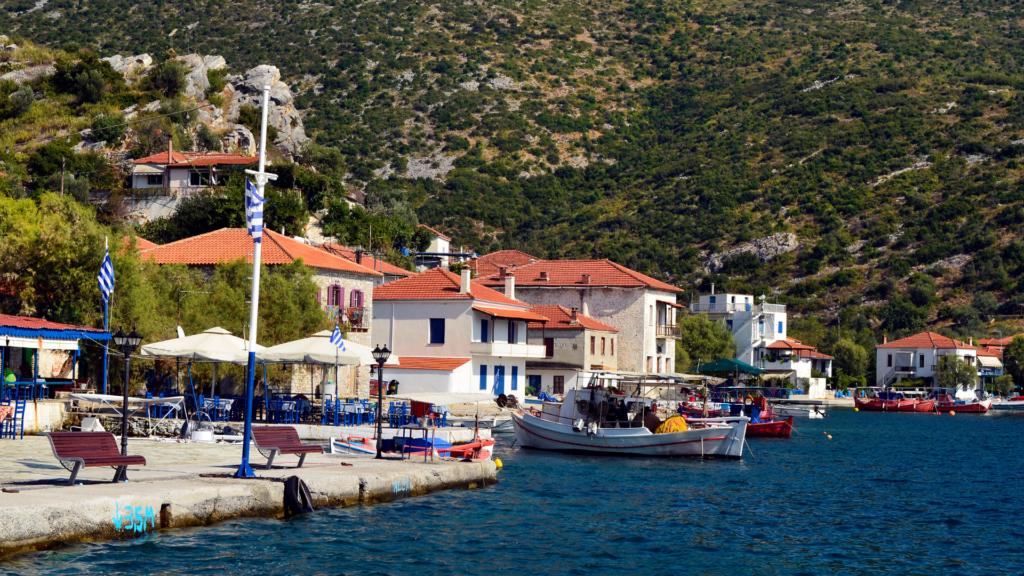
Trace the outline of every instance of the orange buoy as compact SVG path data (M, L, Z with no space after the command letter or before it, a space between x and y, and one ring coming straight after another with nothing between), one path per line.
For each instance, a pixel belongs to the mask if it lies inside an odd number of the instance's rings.
M952 410L948 413L952 416L956 416L954 415L956 414L954 410Z
M829 439L832 439L832 436L831 435L827 435L828 440Z

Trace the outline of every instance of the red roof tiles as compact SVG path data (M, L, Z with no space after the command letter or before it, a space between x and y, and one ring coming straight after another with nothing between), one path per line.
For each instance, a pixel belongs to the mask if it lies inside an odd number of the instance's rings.
M530 304L508 298L498 292L476 282L472 282L470 293L466 294L460 293L461 280L460 276L442 268L434 268L423 273L391 282L374 288L373 297L375 301L394 300L477 300L495 303L513 305L525 308Z
M986 356L991 357L1002 358L1003 354L1003 348L998 346L994 347L987 346L982 348L979 348L976 354L978 356ZM998 339L984 339L987 340L994 340L998 341Z
M226 228L174 242L144 251L143 256L161 264L212 265L244 258L251 263L253 242L244 228ZM289 264L301 257L307 266L373 276L382 276L382 274L277 233L264 229L263 234L261 261L268 265Z
M1009 336L1001 339L995 338L979 338L977 342L978 342L979 346L985 346L1004 347L1009 345L1016 336Z
M241 154L225 154L215 153L211 154L201 153L190 153L172 152L171 157L172 162L168 163L168 152L162 152L153 155L132 161L133 164L161 164L173 167L205 166L214 165L241 165L254 163L258 161L258 157L251 157Z
M389 366L393 369L439 370L440 371L451 371L464 365L469 362L471 358L424 357L415 357L404 356L400 357L398 366Z
M558 305L538 305L529 310L534 313L545 317L550 320L546 325L536 322L531 322L527 327L539 329L543 328L547 330L574 330L582 329L601 330L613 332L618 332L618 329L587 316L577 313L577 324L571 324L572 314L571 309Z
M43 319L39 318L4 314L0 314L0 327L9 327L33 330L68 330L98 332L102 332L104 330L87 326L61 324Z
M159 245L144 238L140 237L135 237L135 243L136 249L141 252L147 250L157 247ZM131 236L126 236L123 240L123 244L126 248L131 245Z
M405 277L414 275L416 272L409 271L384 261L373 258L370 254L364 253L362 256L362 266L386 274L401 276ZM329 253L343 258L352 262L356 262L356 255L355 250L345 247L335 243L323 243L318 248Z
M918 334L890 342L877 346L877 348L925 348L948 349L975 349L975 347L963 342L955 340L934 332L923 332Z
M435 229L431 227L424 224L420 224L419 227L424 228L432 232L439 237L450 242L451 238L441 233Z
M514 269L516 287L561 286L630 287L647 287L670 292L683 292L681 289L632 270L606 259L600 260L543 260ZM478 281L490 286L503 286L505 281L494 274Z
M471 261L470 264L478 276L483 277L498 274L501 266L510 267L519 267L527 265L540 260L540 259L523 252L516 250L502 250L482 256Z
M548 318L542 315L531 312L533 311L503 309L474 305L473 309L495 317L502 318L518 319L532 321L539 323L547 322Z

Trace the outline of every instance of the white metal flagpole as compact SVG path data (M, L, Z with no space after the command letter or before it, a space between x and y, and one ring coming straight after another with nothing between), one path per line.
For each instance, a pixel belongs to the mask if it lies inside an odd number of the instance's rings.
M253 265L249 330L246 405L242 461L235 477L256 477L249 464L251 436L255 367L255 350L257 335L262 229L258 232L250 228L254 241ZM255 176L260 199L265 198L265 185L268 180L277 180L275 174L265 172L266 154L266 137L270 86L263 86L262 113L258 171L245 170L246 173Z

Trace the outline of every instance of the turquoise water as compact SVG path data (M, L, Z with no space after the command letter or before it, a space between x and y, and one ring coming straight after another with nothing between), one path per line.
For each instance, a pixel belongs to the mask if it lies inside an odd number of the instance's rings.
M503 448L498 453L505 463L497 486L480 490L447 492L385 504L327 511L287 521L239 520L204 528L158 532L131 541L67 546L58 550L17 556L0 564L2 574L395 574L436 575L629 574L1024 574L1024 523L1021 519L1021 498L1024 493L1024 415L995 414L947 416L834 412L825 420L797 421L797 434L790 440L750 439L752 455L739 462L581 457Z

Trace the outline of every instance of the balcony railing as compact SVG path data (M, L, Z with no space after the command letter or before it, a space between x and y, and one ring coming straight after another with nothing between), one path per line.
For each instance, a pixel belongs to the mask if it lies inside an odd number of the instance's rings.
M681 330L678 326L663 324L656 325L656 333L657 337L674 338L679 338L681 335Z
M338 306L328 305L324 307L330 321L338 321L346 323L353 329L361 329L369 327L369 319L364 316L365 309L362 307L347 307L342 309Z
M762 312L771 313L786 313L786 306L782 304L772 304L766 303L758 305L747 303L739 303L723 302L721 303L694 303L690 305L690 312L697 313L723 314L740 311L744 311L758 313Z
M515 344L510 344L506 342L472 342L470 350L471 354L476 355L495 356L525 358L546 358L546 349L544 345Z

